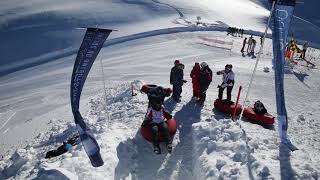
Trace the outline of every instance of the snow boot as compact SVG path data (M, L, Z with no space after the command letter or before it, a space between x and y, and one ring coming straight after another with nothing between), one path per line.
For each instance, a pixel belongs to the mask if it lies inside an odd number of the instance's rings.
M155 146L154 147L154 153L157 154L161 154L161 150L159 145Z
M169 143L166 145L168 153L171 153L172 151L172 143Z

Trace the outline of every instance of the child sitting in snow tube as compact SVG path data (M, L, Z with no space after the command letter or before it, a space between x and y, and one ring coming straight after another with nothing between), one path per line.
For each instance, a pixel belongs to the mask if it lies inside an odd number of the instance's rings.
M152 142L153 143L154 151L156 154L161 154L161 150L159 144L159 142L165 142L168 152L171 153L172 149L172 138L174 135L176 131L176 123L175 119L173 119L171 114L167 112L161 104L160 102L156 103L152 103L148 109L145 119L143 122L140 130L143 137L147 140Z

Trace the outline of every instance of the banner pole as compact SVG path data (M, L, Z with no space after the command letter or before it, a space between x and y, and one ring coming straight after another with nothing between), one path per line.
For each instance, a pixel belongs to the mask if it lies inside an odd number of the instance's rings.
M100 58L100 62L102 77L103 85L104 99L104 109L106 112L106 107L107 103L106 100L107 102L106 97L107 97L106 93L106 89L105 78L104 71L103 67L102 58Z
M250 92L250 91L254 77L256 72L257 66L261 56L261 53L263 49L264 43L267 33L269 26L271 20L272 14L273 13L276 1L273 1L271 11L270 9L270 13L267 24L266 23L266 28L264 33L262 41L262 45L260 47L255 65L250 81L247 91L247 93L246 95L243 103L243 107L239 117L239 120L241 120L243 115L244 109L246 105L246 102L249 96Z

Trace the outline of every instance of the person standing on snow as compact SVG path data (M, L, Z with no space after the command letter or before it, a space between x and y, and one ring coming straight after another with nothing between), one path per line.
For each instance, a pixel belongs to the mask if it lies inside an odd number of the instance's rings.
M209 67L206 62L202 62L201 65L199 80L200 88L200 95L198 103L202 106L206 98L206 92L212 80L212 72L210 68Z
M184 65L180 63L180 61L175 59L174 66L171 70L170 75L170 84L174 85L173 86L173 92L172 97L176 102L180 102L180 99L182 91L182 87L183 83L184 83L188 82L183 79L184 73L183 74Z
M243 42L243 45L241 49L241 53L243 54L244 53L244 49L247 42L247 38L246 36Z
M305 59L305 55L308 47L308 42L305 42L303 45L303 49L301 53L300 58Z
M248 41L247 53L249 53L249 50L251 53L253 39L253 36L251 35Z
M254 53L256 45L256 41L253 37L252 39L252 44L250 53L254 56L254 55L255 51Z
M222 79L223 81L221 85L218 85L219 91L218 97L220 101L221 99L222 101L223 93L224 89L227 88L227 102L230 102L231 100L231 95L234 84L234 80L235 76L232 70L232 66L231 64L227 64L225 67L225 69L217 72L217 75L221 75L222 73L223 77Z
M288 59L293 60L294 59L294 55L296 51L300 51L299 50L297 46L297 41L293 38L292 38L289 43L290 52L291 54L290 53L290 58Z
M161 154L161 150L159 145L159 141L158 136L159 138L159 132L161 132L164 136L164 141L166 142L166 146L169 153L171 153L172 149L172 143L171 138L169 133L169 129L167 124L166 121L172 119L172 115L166 111L165 110L163 106L159 103L156 103L151 105L148 109L145 119L142 124L142 128L150 123L152 135L152 141L154 148L154 152L157 154Z
M198 62L196 62L190 74L190 76L192 79L193 96L194 97L195 97L197 101L200 97L200 86L199 82L200 70L200 66Z

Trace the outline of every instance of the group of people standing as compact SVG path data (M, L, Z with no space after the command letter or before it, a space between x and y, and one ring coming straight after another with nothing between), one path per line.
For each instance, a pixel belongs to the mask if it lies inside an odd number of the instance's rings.
M191 70L190 76L192 79L193 96L199 105L203 105L206 98L206 93L212 81L212 71L206 62L201 62L203 63L196 62L193 67L192 72ZM187 82L183 78L183 73L184 65L178 60L174 61L174 66L171 70L170 77L170 82L173 86L173 92L172 97L176 102L180 102L181 95L182 89L182 85ZM224 70L219 71L215 74L219 75L223 75L223 80L222 84L218 86L219 92L218 99L222 99L223 92L226 87L227 89L227 101L231 101L231 94L234 83L234 74L232 70L232 65L227 63Z
M257 43L255 39L254 39L252 35L249 38L249 40L246 36L243 42L243 44L240 52L243 54L244 54L244 50L247 44L247 48L246 50L247 54L254 55L255 51L254 53L256 45L256 43ZM261 39L262 41L262 38ZM262 45L262 42L261 43Z
M190 74L191 79L192 77L193 91L193 96L195 97L199 104L203 104L205 100L206 96L206 92L212 80L212 70L211 70L206 62L203 62L200 64L196 62ZM182 85L187 82L187 81L183 79L183 72L184 66L179 60L175 60L174 65L171 70L170 77L170 82L173 86L173 92L172 97L176 102L180 102L181 95L182 91Z
M190 76L192 79L193 97L195 97L195 98L199 104L203 104L206 98L206 92L208 88L212 81L212 70L211 70L206 62L202 62L200 65L198 62L196 62L190 74Z
M153 87L147 86L143 87L141 91L147 93L149 102L148 109L145 118L142 124L142 127L150 127L152 134L152 142L155 154L161 154L161 150L159 144L159 138L158 136L161 131L163 136L163 140L166 144L166 147L169 153L172 151L172 137L170 137L168 126L166 122L172 118L171 114L165 110L164 105L164 101L165 97L169 97L171 95L172 99L177 102L181 102L181 98L182 88L183 84L187 82L184 78L184 65L178 60L174 60L174 67L171 68L170 77L170 83L173 87L173 89L168 88L164 88L160 86L153 85ZM212 71L206 62L201 63L196 62L193 67L190 76L192 79L193 97L197 102L198 104L203 105L206 98L206 93L212 81ZM218 98L222 100L224 88L228 89L227 90L227 97L226 101L231 101L231 94L234 84L234 80L235 76L232 70L232 64L227 64L223 70L216 72L217 75L223 75L222 82L219 86L218 84L219 92Z
M240 29L235 27L228 27L227 31L227 35L231 34L232 36L236 36L243 37L244 29Z

